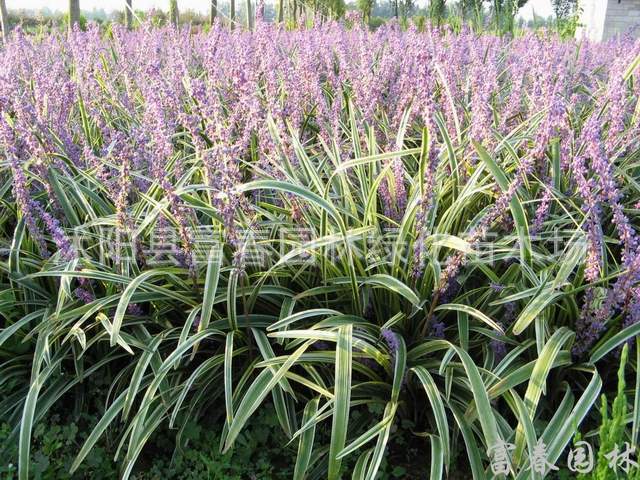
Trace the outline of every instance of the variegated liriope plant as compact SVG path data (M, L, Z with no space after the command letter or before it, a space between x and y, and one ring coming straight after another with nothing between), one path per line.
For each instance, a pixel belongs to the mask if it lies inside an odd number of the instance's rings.
M252 33L215 26L206 35L147 26L131 32L115 27L106 37L96 28L34 39L17 32L0 53L0 248L0 419L14 428L9 441L19 443L19 478L28 479L32 427L94 377L109 379L100 421L89 434L70 470L74 471L106 432L119 438L116 457L124 478L130 477L153 431L175 428L177 445L184 447L186 425L214 415L222 421L220 449L228 452L255 411L272 404L283 430L297 450L295 478L375 478L403 419L413 423L415 438L430 442L423 458L433 479L455 474L482 480L492 475L492 448L503 442L513 445L507 467L514 478L536 478L528 460L542 441L549 462L561 462L577 430L599 423L594 407L619 346L638 335L637 304L638 103L637 43L579 44L530 34L513 40L431 27L403 32L392 24L373 32L329 23L305 31L288 31L260 22ZM630 423L635 443L639 422L635 414Z

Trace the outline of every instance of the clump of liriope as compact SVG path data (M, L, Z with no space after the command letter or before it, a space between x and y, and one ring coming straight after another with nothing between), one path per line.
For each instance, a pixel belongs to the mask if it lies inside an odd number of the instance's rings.
M383 461L395 462L397 427L408 421L431 440L431 479L459 470L464 478L485 479L489 449L517 435L518 425L508 423L517 411L528 436L554 442L551 461L555 462L571 439L570 423L578 428L602 389L600 374L590 366L639 332L635 289L640 280L635 211L640 196L629 172L640 154L634 110L638 95L632 62L640 48L615 40L602 47L528 35L511 40L434 28L401 32L394 24L370 33L333 24L294 32L258 22L254 34L215 25L207 35L172 29L115 30L105 39L98 29L35 41L17 33L0 54L0 233L0 381L0 420L11 424L10 443L19 445L19 475L27 479L33 428L51 406L83 391L91 375L106 382L103 416L70 466L73 474L105 433L120 437L122 478L129 478L154 429L175 427L177 444L184 448L188 425L223 415L222 449L231 450L249 421L271 398L284 434L299 445L295 478L340 478L351 460L362 478L376 478ZM568 378L562 410L543 386ZM524 405L504 401L510 389L525 390ZM114 229L133 245L126 247L109 236ZM576 389L582 397L571 406Z

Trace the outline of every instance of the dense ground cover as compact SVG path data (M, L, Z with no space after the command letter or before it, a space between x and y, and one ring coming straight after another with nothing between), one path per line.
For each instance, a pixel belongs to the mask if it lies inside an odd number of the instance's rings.
M640 330L637 287L640 264L636 231L639 211L638 156L639 43L626 37L604 44L566 42L533 32L513 39L439 29L403 31L389 23L374 33L330 23L309 30L289 31L259 22L254 33L217 27L204 34L147 27L131 32L118 28L36 37L16 32L0 53L0 319L0 421L6 425L3 444L27 479L34 426L70 399L90 397L83 408L101 419L83 433L73 471L108 437L114 440L119 470L129 477L155 431L175 431L178 448L187 450L193 425L219 425L220 450L230 451L252 417L273 406L281 430L295 450L294 477L374 478L394 441L409 434L432 478L454 473L483 479L490 473L491 450L503 441L513 444L511 470L519 478L528 478L538 441L545 444L548 462L562 464L577 431L591 439L603 416L595 405L600 393L616 393L620 347L631 342L630 373L638 366L633 341ZM616 435L636 444L640 423L640 409L627 409L624 388L618 394Z

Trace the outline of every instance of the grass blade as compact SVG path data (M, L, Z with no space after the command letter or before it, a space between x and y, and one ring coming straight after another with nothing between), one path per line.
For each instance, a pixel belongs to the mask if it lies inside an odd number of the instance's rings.
M336 480L340 478L340 473L341 461L337 456L345 447L348 423L351 388L352 348L352 325L345 325L339 328L336 349L335 382L335 386L334 390L335 400L334 413L332 422L331 439L329 450L329 457L328 476L329 480Z

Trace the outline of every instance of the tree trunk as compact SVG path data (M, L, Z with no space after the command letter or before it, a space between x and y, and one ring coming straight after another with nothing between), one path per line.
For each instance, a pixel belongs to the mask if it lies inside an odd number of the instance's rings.
M170 0L169 16L172 24L177 27L179 23L179 12L177 0Z
M230 0L230 28L233 29L234 29L235 25L235 0Z
M69 29L71 30L75 24L79 24L80 20L80 9L79 0L69 0Z
M217 0L211 0L210 11L210 23L212 26L214 22L217 14Z
M283 22L284 18L284 0L278 0L278 22L281 23Z
M6 40L8 36L9 32L9 27L8 14L5 0L0 0L0 27L2 30L2 38Z
M247 25L247 29L250 30L252 29L252 15L251 0L246 0L246 13L247 19L246 17Z
M125 21L127 29L131 30L132 26L133 20L132 3L132 0L125 0Z

